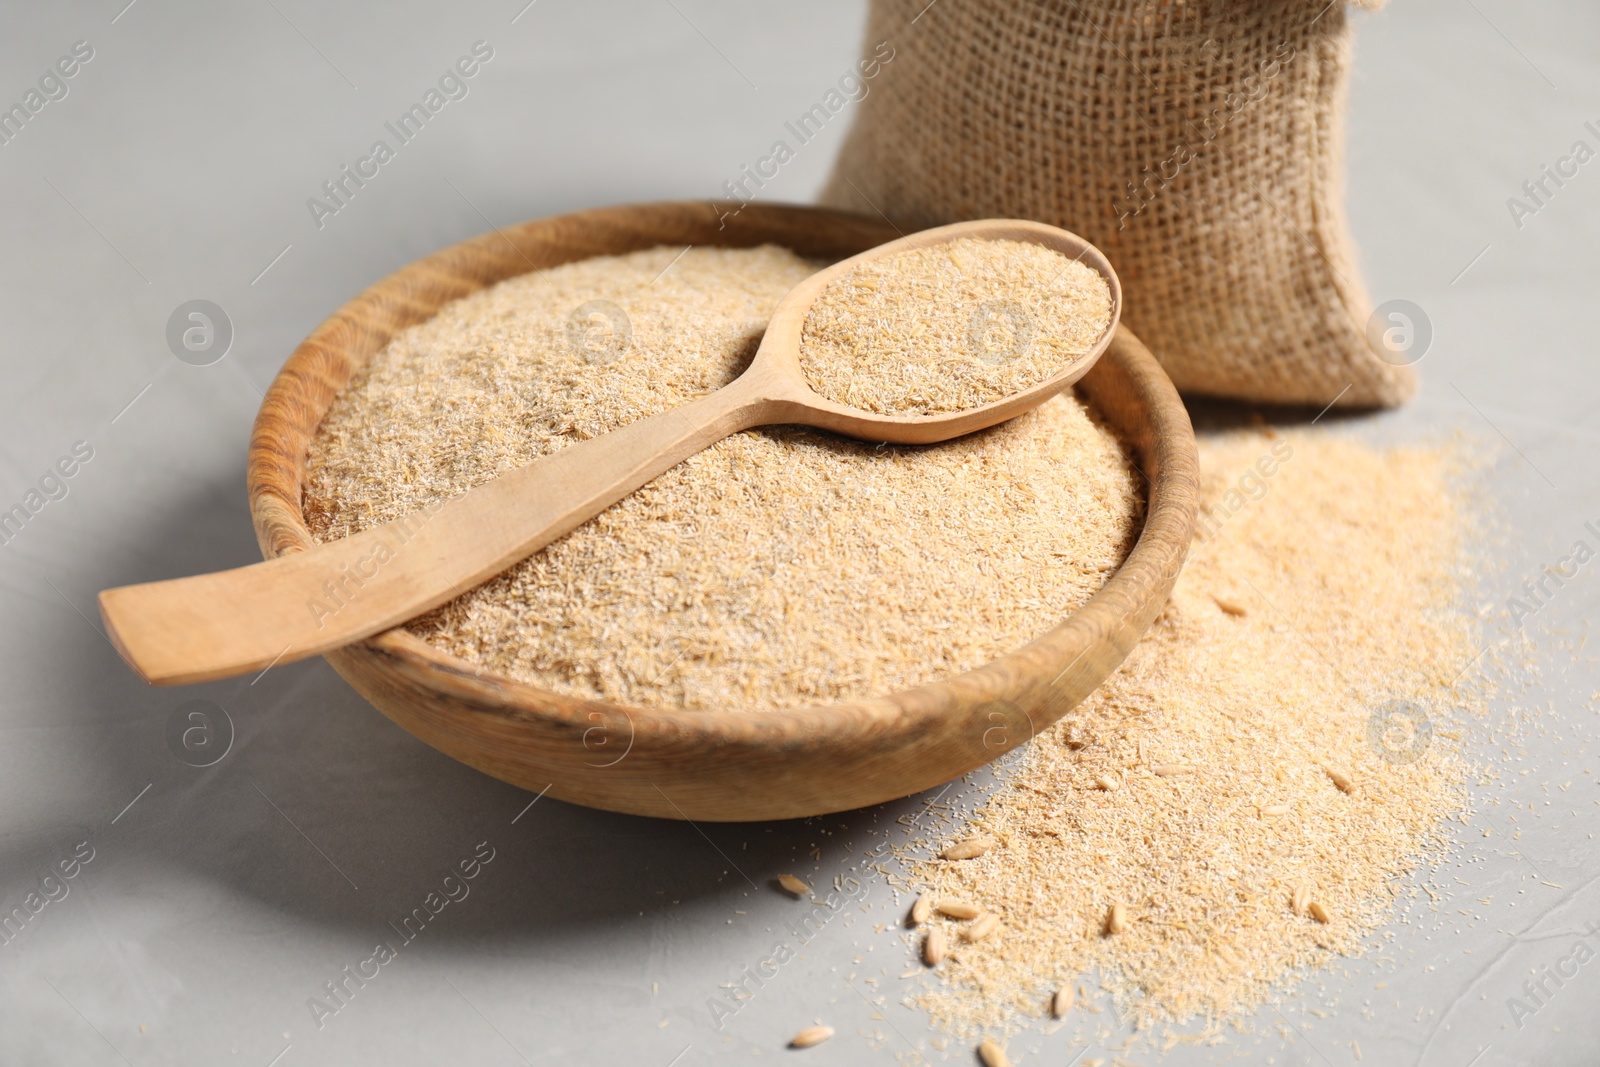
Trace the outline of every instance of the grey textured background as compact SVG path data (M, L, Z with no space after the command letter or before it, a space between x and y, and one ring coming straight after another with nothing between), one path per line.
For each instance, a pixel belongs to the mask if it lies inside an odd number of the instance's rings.
M241 564L257 558L242 493L244 449L260 392L298 340L350 295L417 256L497 224L603 203L713 195L852 64L864 13L856 1L791 5L675 0L313 4L307 1L10 3L0 39L0 101L12 102L79 39L95 56L0 154L0 508L11 506L81 439L94 456L0 554L0 913L18 906L83 841L94 856L0 953L0 1062L65 1064L622 1063L662 1067L792 1056L829 1063L972 1061L966 1044L939 1051L924 1016L897 1003L907 951L892 925L903 906L878 876L720 1029L706 1003L768 954L796 913L767 881L787 869L828 882L894 839L928 798L798 825L695 827L613 816L534 799L437 755L372 711L320 660L180 692L144 688L98 633L92 597L102 587ZM1504 202L1600 121L1600 9L1581 1L1407 0L1361 22L1351 135L1350 206L1374 295L1417 301L1435 326L1422 399L1402 413L1342 424L1342 431L1395 440L1458 432L1487 443L1497 458L1474 476L1507 517L1509 534L1478 578L1491 635L1512 590L1566 553L1599 513L1600 386L1592 375L1600 162L1590 163L1519 229ZM1217 1049L1178 1049L1170 1062L1316 1064L1380 1063L1577 1064L1600 1060L1600 962L1589 962L1519 1028L1505 1005L1535 971L1558 962L1600 916L1594 662L1581 647L1600 592L1589 566L1528 624L1533 675L1470 735L1501 769L1480 782L1458 856L1368 957L1314 977ZM303 204L479 38L495 57L421 135L319 231ZM319 1030L306 1001L357 961L482 841L495 853L470 887ZM227 357L201 368L175 360L163 338L173 308L199 297L225 308L236 335ZM197 698L223 708L237 733L224 759L202 770L175 759L167 738L176 708ZM1071 1064L1109 1016L1079 1016L1063 1031L1013 1040L1017 1062ZM815 193L838 146L839 122L780 174L768 196L803 201ZM786 1037L818 1017L840 1035L811 1054L781 1051Z

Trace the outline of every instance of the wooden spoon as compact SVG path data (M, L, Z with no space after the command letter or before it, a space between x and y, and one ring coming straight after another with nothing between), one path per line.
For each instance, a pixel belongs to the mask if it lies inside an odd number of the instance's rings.
M381 633L453 599L564 535L691 455L735 432L767 424L803 424L867 440L923 444L951 439L1000 423L1041 404L1086 374L1113 338L1121 310L1121 285L1105 256L1078 236L1044 224L1017 220L982 220L922 231L834 264L797 285L779 302L749 369L729 385L694 401L551 453L435 506L319 547L233 570L106 590L98 598L109 636L126 661L147 681L159 685L196 683L256 671L321 653ZM801 329L811 305L828 284L866 260L963 238L1027 241L1045 246L1098 270L1110 285L1111 313L1106 331L1090 350L1038 385L972 409L929 416L882 416L829 401L809 389L799 363Z

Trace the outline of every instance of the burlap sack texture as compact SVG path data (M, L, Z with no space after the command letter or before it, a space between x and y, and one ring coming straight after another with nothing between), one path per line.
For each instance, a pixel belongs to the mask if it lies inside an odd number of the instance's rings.
M1416 389L1413 370L1380 360L1364 339L1371 305L1357 268L1343 209L1343 112L1352 51L1343 0L939 0L872 0L867 42L889 41L897 52L863 101L822 201L882 215L904 230L971 218L1024 216L1082 234L1107 253L1126 287L1125 322L1147 343L1182 391L1264 402L1383 407L1404 402Z

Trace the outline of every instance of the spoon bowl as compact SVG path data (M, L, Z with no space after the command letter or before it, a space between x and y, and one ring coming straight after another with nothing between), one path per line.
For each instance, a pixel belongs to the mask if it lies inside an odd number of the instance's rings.
M1081 237L1061 229L1029 220L987 219L952 224L913 233L835 263L801 282L785 295L773 313L755 357L744 375L765 386L770 400L788 400L796 406L770 421L802 424L866 440L920 445L948 440L996 425L1032 409L1084 377L1110 343L1120 319L1122 293L1119 279L1103 253ZM1107 281L1111 304L1107 326L1092 347L1040 383L985 404L952 412L909 416L878 414L835 402L816 393L805 381L799 358L804 323L814 303L828 286L869 262L914 249L951 243L963 239L1035 243L1092 268Z

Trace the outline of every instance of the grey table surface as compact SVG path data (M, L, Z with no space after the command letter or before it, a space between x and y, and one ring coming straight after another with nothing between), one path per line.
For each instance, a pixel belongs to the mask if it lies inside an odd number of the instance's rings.
M93 55L0 154L0 508L22 500L64 455L93 452L0 554L0 912L43 902L0 947L0 1064L622 1063L664 1067L804 1055L827 1063L972 1062L968 1045L936 1049L928 1020L892 995L906 948L891 931L903 905L881 877L861 872L867 850L893 843L927 798L800 824L693 827L593 812L520 792L436 754L373 711L320 659L183 691L148 689L125 669L98 629L92 598L104 586L242 564L258 558L242 491L247 433L262 390L301 337L362 286L435 248L498 225L594 204L713 195L853 63L864 14L855 0L798 5L701 0L478 0L450 5L248 0L218 6L159 0L8 4L0 37L0 99L18 98L79 41ZM1420 400L1346 429L1390 441L1460 431L1492 444L1496 460L1479 475L1511 532L1480 580L1487 623L1503 622L1506 598L1600 524L1600 386L1593 373L1600 164L1586 165L1532 215L1514 219L1506 200L1600 124L1600 8L1580 1L1408 0L1360 21L1350 143L1349 203L1374 296L1414 300L1434 325ZM1586 567L1526 627L1537 675L1498 704L1474 741L1504 769L1474 788L1478 817L1431 883L1440 900L1411 910L1365 957L1294 985L1224 1046L1174 1051L1172 1063L1354 1064L1357 1060L1448 1066L1600 1062L1600 965L1576 949L1600 917L1594 660L1576 652L1600 592ZM305 203L479 40L493 55L416 140L320 227ZM491 857L436 918L340 1003L324 992L473 854ZM857 871L863 889L813 937L791 932L792 906L765 884L786 869L822 880ZM203 367L175 359L165 332L174 309L198 298L222 307L234 332L226 357ZM222 708L232 745L207 768L175 756L172 725L192 699ZM1021 1064L1108 1056L1082 1019L1049 1036L1034 1028L1011 1042ZM784 169L764 195L801 202L815 195L840 141L837 122ZM710 1006L779 944L797 952L730 1015ZM811 1054L780 1051L790 1033L824 1017L841 1035ZM1569 973L1519 1019L1507 1003L1553 966Z

